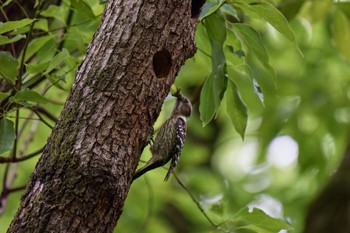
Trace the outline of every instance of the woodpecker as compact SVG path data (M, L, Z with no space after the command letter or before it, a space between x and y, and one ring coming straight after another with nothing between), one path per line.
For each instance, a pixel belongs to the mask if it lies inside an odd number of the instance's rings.
M141 168L134 174L133 181L139 177L147 172L156 168L164 165L172 160L167 173L165 177L164 181L168 180L179 160L185 140L187 129L187 120L190 116L192 111L192 107L191 103L188 98L187 98L181 94L179 89L173 96L177 98L177 99L172 112L170 116L162 125L159 129L158 133L153 143L150 148L152 154L152 158Z

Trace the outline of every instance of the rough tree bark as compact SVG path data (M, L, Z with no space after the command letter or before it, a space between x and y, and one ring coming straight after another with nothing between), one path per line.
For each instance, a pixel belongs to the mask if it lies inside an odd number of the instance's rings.
M194 35L199 8L202 1L192 6L190 0L109 0L102 21L85 58L77 73L75 82L57 124L31 177L17 213L7 232L112 232L121 213L124 201L127 195L132 178L152 125L160 112L163 101L168 93L177 72L186 59L192 56L195 50Z

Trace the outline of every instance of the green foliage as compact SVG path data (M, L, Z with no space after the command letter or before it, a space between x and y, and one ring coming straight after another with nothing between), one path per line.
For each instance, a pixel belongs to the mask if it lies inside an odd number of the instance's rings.
M15 35L15 36L10 38L6 36L0 36L0 45L10 44L25 38L25 35L19 34Z
M265 20L269 23L278 31L284 36L291 42L294 43L295 41L294 33L290 27L288 22L282 13L267 1L261 1L259 2L249 1L248 2L241 0L238 1L238 7L240 7L245 13L254 18L255 17L261 20Z
M236 85L231 81L229 81L228 84L228 88L226 94L226 104L227 110L226 110L235 128L242 138L243 140L247 124L247 111L246 107L238 94Z
M24 103L21 101L26 101L43 104L47 103L47 99L43 96L36 92L32 90L24 89L25 90L18 91L12 100L13 102L20 103ZM26 105L25 103L24 105Z
M29 24L33 23L33 19L29 19L28 18L24 19L17 21L2 22L0 22L0 34L1 34L12 31L17 30L19 30L25 26L29 25Z
M245 24L235 24L233 28L238 35L245 43L249 48L250 50L257 58L262 64L272 77L274 81L274 83L277 83L277 78L275 72L273 68L270 64L269 59L266 48L265 47L259 34L252 26Z
M348 43L350 40L350 24L349 20L344 13L340 10L336 10L334 22L334 40L336 45L338 49L345 58L350 61L350 46L349 48Z
M15 135L14 125L13 122L5 118L1 118L3 119L0 119L0 154L4 153L4 152L8 151L12 148L13 144L13 140L14 140L16 136Z
M201 27L201 34L206 34L210 42L211 52L211 61L212 72L204 83L201 95L200 108L201 118L203 125L207 125L215 116L220 106L221 101L227 88L227 79L230 78L237 87L234 92L230 91L231 97L235 102L230 109L228 104L227 111L231 117L232 122L237 131L243 139L247 123L246 105L242 99L238 97L241 91L235 77L229 75L240 75L240 73L251 81L251 86L259 85L252 76L249 63L246 59L247 54L249 53L256 57L270 74L275 84L277 83L275 71L270 64L268 55L258 31L250 25L241 23L241 19L237 16L237 11L242 12L253 19L257 19L261 21L265 21L269 23L278 31L290 41L295 44L295 38L291 28L283 14L267 1L254 2L238 1L216 1L214 2L208 2L203 6L203 10L199 18L204 26L205 33ZM203 43L198 43L199 51L207 51L207 49L201 47ZM263 94L259 91L258 96L263 101ZM239 70L239 72L227 72L228 69L235 70ZM249 51L242 47L242 44L248 47ZM243 66L246 71L241 71ZM246 117L237 117L237 115L242 116Z
M270 216L265 213L262 210L254 208L250 212L248 208L243 208L234 215L233 220L233 221L238 222L245 224L240 228L244 229L248 229L254 231L252 232L265 233L274 233L284 229L285 230L293 230L293 228L289 225L285 223L281 219L277 219Z
M215 99L217 99L217 96L215 96L214 91L214 86L213 82L214 82L212 75L210 75L205 82L202 89L201 94L200 100L201 102L199 110L201 114L200 116L202 121L204 125L209 123L210 121L214 116L216 111L219 106L216 105Z
M14 83L15 80L17 75L17 70L18 62L10 53L2 51L0 53L0 75L4 78L12 83Z

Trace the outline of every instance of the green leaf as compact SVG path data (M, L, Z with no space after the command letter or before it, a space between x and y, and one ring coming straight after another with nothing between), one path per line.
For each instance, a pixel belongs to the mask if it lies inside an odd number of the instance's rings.
M216 13L214 13L204 19L203 22L205 27L207 31L207 33L210 39L214 40L218 43L222 45L224 42L226 38L226 28L225 21L222 16L221 16Z
M346 16L342 11L338 10L336 10L335 15L335 17L333 25L334 40L337 48L344 57L349 61L350 61L350 48L349 44L350 38L350 23Z
M34 29L38 29L46 32L50 29L48 27L48 23L47 19L42 19L44 18L40 19L35 23L34 28Z
M210 56L211 52L211 48L210 41L208 37L208 35L204 26L202 23L198 23L197 29L196 32L196 38L195 36L196 41L196 45L199 51L204 53L209 56Z
M223 45L226 39L226 27L224 19L219 15L217 13L213 13L205 18L203 21L210 42L212 54L211 53L212 63L212 72L211 74L204 84L201 94L201 102L200 107L201 119L204 126L209 123L214 116L217 111L219 107L225 91L227 86L227 78L225 77L226 71L226 61L225 56L223 50Z
M68 50L64 48L61 52L56 55L50 62L48 67L46 71L43 73L44 75L50 73L52 70L60 68L61 63L65 61L64 60L70 56Z
M239 33L241 34L242 38L246 43L249 48L250 48L252 53L255 54L258 59L266 69L271 75L276 86L277 82L277 79L275 71L269 62L269 58L268 54L259 34L254 28L249 25L245 24L234 24L234 28L238 29Z
M220 16L215 13L206 18L204 21L205 28L206 28L212 50L212 67L213 89L215 105L216 111L219 106L227 85L227 81L225 77L225 73L226 61L223 49L223 45L226 39L226 28L224 19Z
M34 39L30 42L26 51L25 57L25 61L27 61L42 48L43 48L43 46L51 40L53 40L52 36L48 35L48 36L39 37ZM22 54L22 52L20 56L21 58Z
M264 105L264 96L261 90L261 88L256 80L254 79L252 71L248 64L243 64L236 66L229 63L227 65L227 72L229 80L233 82L237 87L241 96L244 101L243 102L247 101L247 105L252 102L252 98L257 100L260 102L255 102L253 106L255 108L263 107ZM262 107L257 105L262 104Z
M32 90L26 89L24 90L22 90L16 93L14 97L16 102L27 101L31 102L40 103L44 104L48 102L47 99L38 93Z
M49 60L48 62L45 62L37 64L30 64L26 65L27 69L27 71L29 74L33 74L44 73L42 72L46 71L50 64Z
M218 44L215 40L211 40L212 52L212 71L213 83L214 99L216 108L218 108L220 104L222 98L227 86L227 80L225 77L226 60L222 49L222 46Z
M15 80L17 75L17 69L18 63L16 59L8 52L2 51L0 51L0 75L14 83Z
M56 19L61 22L65 24L67 13L67 7L64 5L59 6L51 5L39 14L45 17L51 17Z
M246 225L240 228L242 228L249 229L259 233L261 232L264 233L274 233L278 232L283 229L288 230L293 230L293 228L281 219L274 218L266 214L266 213L259 209L255 208L250 212L248 208L244 208L237 212L234 216L234 221L241 222L242 222Z
M248 118L246 106L241 98L238 94L238 90L236 86L232 81L228 81L228 85L225 96L226 96L226 111L231 120L232 123L236 130L240 135L242 138L243 141L247 123Z
M203 7L199 17L200 22L201 21L205 18L209 16L215 12L219 9L222 3L223 2L218 0L215 2L206 2Z
M8 93L0 92L0 103L2 101L10 95Z
M200 97L200 104L199 106L200 118L204 127L206 125L212 120L216 112L217 108L215 102L214 92L213 87L213 78L211 74L205 82L202 89Z
M240 41L232 30L227 30L227 38L225 42L226 43L225 45L224 52L226 59L226 63L234 66L238 66L246 63L245 58L245 54L243 50L242 49L241 41Z
M201 205L203 209L208 210L218 215L222 216L224 211L223 199L223 195L222 194L218 194L214 196L206 196L202 195L200 198L200 205Z
M27 25L34 21L32 20L34 19L30 19L26 18L18 21L10 21L3 23L4 22L0 22L0 34L11 31L17 29L18 29Z
M8 44L13 43L22 39L26 37L26 36L22 34L18 34L15 36L10 38L6 36L1 36L0 34L0 45Z
M265 1L251 3L249 4L242 0L238 0L239 3L244 12L265 20L269 23L278 31L290 41L295 44L295 37L293 32L287 20L282 13L271 4Z
M292 1L284 2L283 5L281 4L278 9L279 9L284 16L285 16L288 21L293 19L298 13L305 2L304 0L294 0Z
M238 22L239 21L239 17L237 11L230 5L226 3L224 4L220 7L220 10L228 21L232 23Z
M90 19L95 19L96 16L94 14L91 8L85 1L81 0L70 0L72 8L84 16Z
M14 123L12 121L8 120L4 117L1 119L0 120L0 154L10 150L13 146L13 142L16 136L15 135Z

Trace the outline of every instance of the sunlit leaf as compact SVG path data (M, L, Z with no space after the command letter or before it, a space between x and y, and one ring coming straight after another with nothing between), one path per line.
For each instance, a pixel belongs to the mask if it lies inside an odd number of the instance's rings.
M47 17L51 17L56 19L63 23L65 23L66 20L67 10L66 10L64 5L60 6L50 5L49 7L41 12L40 15Z
M48 22L47 19L40 19L35 23L34 28L34 29L38 29L43 31L47 31L49 30L48 26Z
M254 106L256 107L260 104L262 104L262 106L265 106L264 101L264 96L260 86L253 76L251 69L248 64L242 64L238 66L235 66L231 64L227 64L227 72L229 80L230 80L236 85L243 100L249 101L250 100L246 98L254 97L253 98L257 97L258 102L254 102Z
M240 96L238 94L238 90L236 86L232 81L228 81L228 85L225 96L226 96L226 111L231 120L232 123L236 130L240 135L244 140L244 136L247 124L248 116L246 107Z
M197 29L196 32L196 45L199 51L206 54L207 56L211 56L211 48L210 41L207 34L206 30L203 24L202 23L198 23Z
M222 1L218 0L215 2L206 2L202 8L202 10L199 16L199 19L200 21L217 11L220 7L222 3L220 2Z
M273 68L270 64L269 62L269 58L268 54L259 34L254 28L249 25L245 24L236 24L235 23L234 28L238 29L239 33L241 34L243 39L251 50L251 51L258 59L263 65L266 69L271 75L275 84L277 83L277 80L275 72Z
M222 44L223 44L226 38L226 28L225 21L222 16L219 15L215 13L216 14L211 14L210 16L206 17L204 21L204 25L207 31L207 33L210 39L217 41L217 43Z
M218 195L207 197L209 196L203 196L202 194L201 198L200 203L203 209L208 210L215 213L219 215L222 215L224 211L223 200L223 196L222 194L218 194Z
M93 12L91 8L85 1L81 0L70 0L71 4L71 5L75 11L76 11L88 18L93 19L96 17Z
M295 43L295 37L293 32L287 20L280 11L273 6L273 5L268 2L264 1L258 2L253 2L249 4L242 0L238 0L241 8L242 8L245 13L249 14L254 15L265 20L269 23L278 31L290 41L294 43Z
M259 84L256 80L256 79L253 78L253 82L254 92L259 98L262 104L264 105L264 97L263 93Z
M47 43L51 40L52 40L52 36L48 35L48 36L39 37L34 39L30 42L26 51L25 57L25 61L27 61L29 59L41 49Z
M8 52L2 51L0 51L0 75L14 83L15 79L17 75L17 69L18 63L16 59Z
M259 209L255 208L251 211L250 212L248 208L243 208L233 216L234 220L232 221L242 222L245 224L242 228L253 230L254 232L273 233L279 232L279 231L283 229L288 230L293 230L293 228L281 219L274 218L266 214L266 213Z
M0 154L10 150L13 146L13 142L16 136L15 135L14 124L12 121L8 120L4 117L3 116L0 120Z
M18 29L25 26L31 24L29 23L33 22L33 19L30 19L26 18L18 21L16 21L0 22L0 34L11 31L17 29Z

